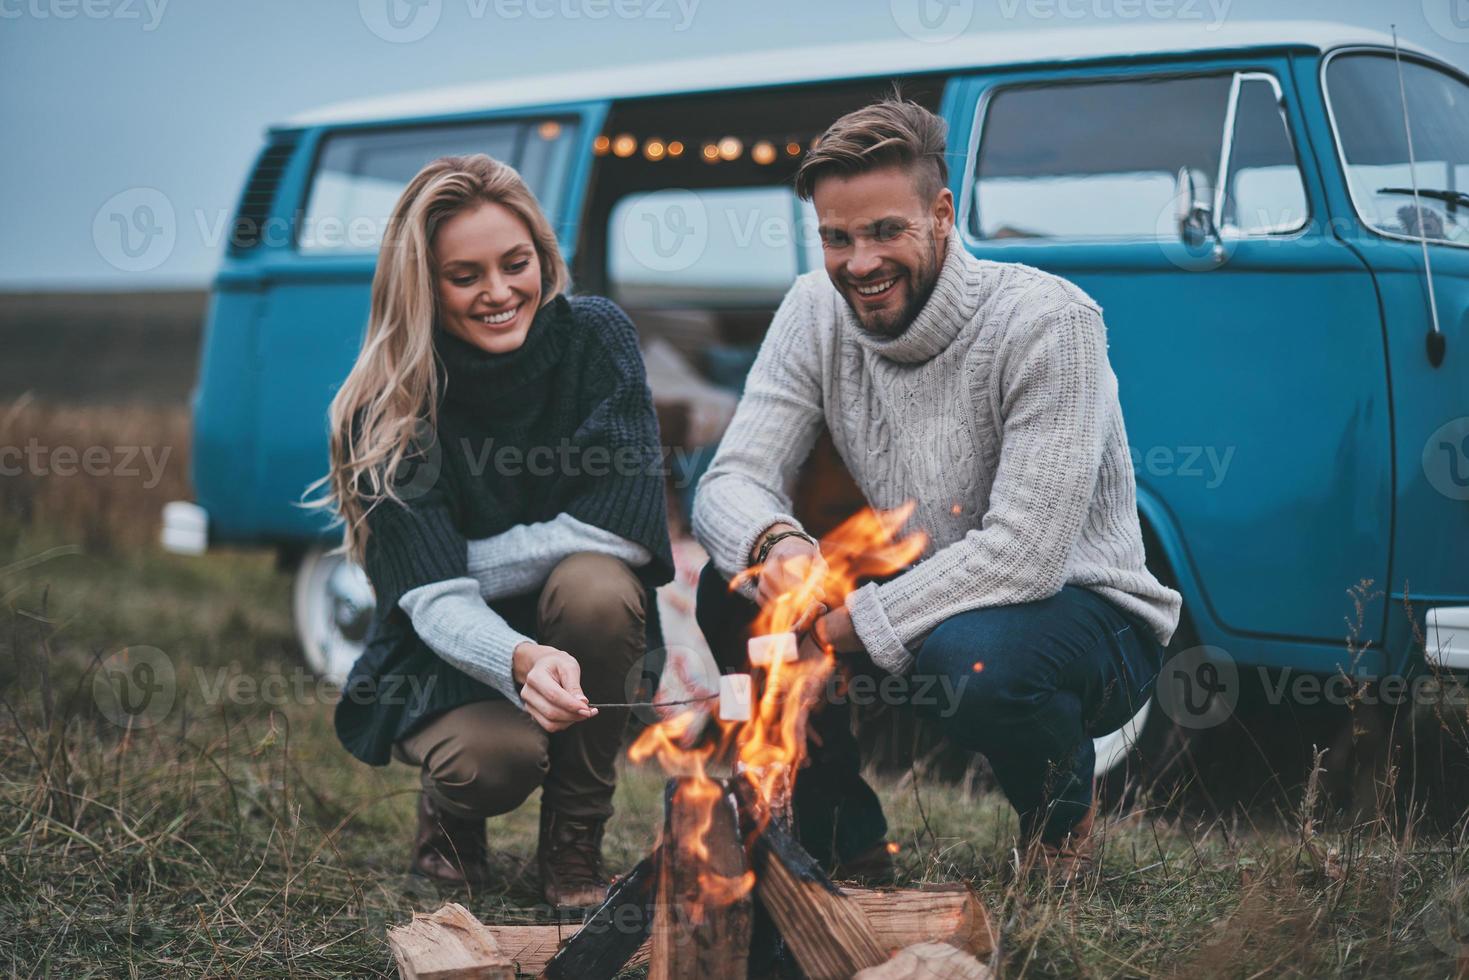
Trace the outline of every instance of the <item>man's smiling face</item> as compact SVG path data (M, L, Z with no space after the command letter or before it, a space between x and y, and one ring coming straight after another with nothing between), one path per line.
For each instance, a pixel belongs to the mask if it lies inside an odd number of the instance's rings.
M821 178L812 191L827 273L854 313L864 331L891 338L904 332L925 304L937 279L954 216L952 193L944 187L929 201L925 201L912 174L904 168L886 167L848 176L832 175Z

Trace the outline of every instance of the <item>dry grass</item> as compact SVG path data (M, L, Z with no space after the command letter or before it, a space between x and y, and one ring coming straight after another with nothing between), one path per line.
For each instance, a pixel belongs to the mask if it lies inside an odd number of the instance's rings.
M300 671L289 619L289 581L267 554L219 552L198 560L162 555L150 546L157 502L116 482L91 486L109 501L96 519L85 491L39 482L20 491L4 484L0 560L0 969L15 976L392 976L383 928L449 897L405 874L415 778L405 766L373 770L353 762L335 742L328 705ZM1373 782L1378 803L1354 817L1335 807L1317 774L1283 808L1201 817L1176 801L1147 799L1104 822L1099 874L1071 888L1055 889L1017 872L1013 814L994 791L924 778L880 779L904 882L973 881L1005 928L997 965L1005 976L1255 977L1280 975L1431 976L1462 974L1464 884L1469 878L1463 820L1429 834L1413 810L1397 805L1399 770L1384 766ZM488 922L546 921L533 881L534 806L492 822L493 857L503 873L498 887L460 899ZM98 669L124 647L136 659L153 647L173 671L168 708L143 711L151 726L123 729L107 718L109 684L97 685ZM177 440L179 420L22 407L5 424L24 418L34 434L98 444L160 432ZM658 819L661 776L632 770L620 784L607 855L614 870L626 869L646 848ZM282 697L227 686L230 677L284 681Z

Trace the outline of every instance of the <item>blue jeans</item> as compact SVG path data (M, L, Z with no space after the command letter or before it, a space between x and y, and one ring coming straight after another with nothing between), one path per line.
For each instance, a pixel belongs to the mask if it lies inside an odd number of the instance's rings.
M1150 628L1092 591L1067 585L1057 595L1036 602L966 611L944 621L920 644L908 683L897 688L915 711L935 722L954 745L983 754L1021 821L1022 833L1049 841L1061 840L1091 806L1095 755L1091 739L1117 730L1131 718L1151 696L1164 651ZM887 828L879 800L860 775L861 762L845 705L822 705L809 724L820 740L809 745L811 765L797 778L794 803L798 837L823 864L849 859L884 839ZM722 670L745 670L745 643L756 605L732 592L711 565L705 565L698 587L697 619ZM883 674L861 655L843 658L855 674Z

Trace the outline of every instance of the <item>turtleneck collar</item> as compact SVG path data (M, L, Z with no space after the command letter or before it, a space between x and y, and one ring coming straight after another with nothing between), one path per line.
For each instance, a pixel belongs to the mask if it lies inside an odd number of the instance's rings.
M515 350L501 354L489 353L435 325L434 344L437 355L442 397L445 402L476 411L492 409L499 411L511 404L525 389L540 384L564 351L573 319L570 303L564 295L558 295L536 312L523 344Z
M845 299L841 298L842 315L858 340L863 346L892 361L915 364L926 362L948 348L961 331L976 315L982 300L978 263L960 243L958 228L951 228L946 240L944 257L933 291L908 328L897 337L883 337L864 331Z

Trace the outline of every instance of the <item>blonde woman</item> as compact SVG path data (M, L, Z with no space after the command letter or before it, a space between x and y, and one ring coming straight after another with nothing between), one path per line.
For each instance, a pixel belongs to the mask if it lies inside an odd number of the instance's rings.
M561 907L595 905L606 891L600 847L615 785L614 765L629 712L590 705L625 701L626 680L647 648L654 588L672 575L656 423L633 324L606 298L565 296L568 276L554 233L525 183L513 169L483 155L434 160L410 182L389 219L374 280L369 323L357 362L331 405L331 467L326 498L344 525L344 550L365 567L379 601L364 653L352 670L334 719L340 739L353 756L375 766L396 759L421 767L422 786L412 870L439 880L474 885L487 878L485 818L514 809L542 788L538 865L546 900Z

